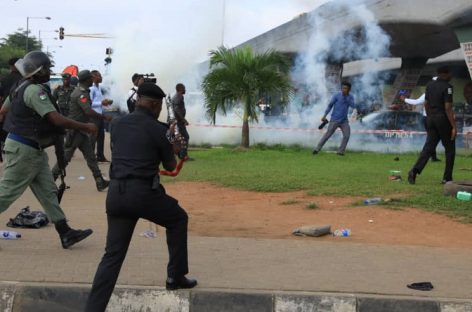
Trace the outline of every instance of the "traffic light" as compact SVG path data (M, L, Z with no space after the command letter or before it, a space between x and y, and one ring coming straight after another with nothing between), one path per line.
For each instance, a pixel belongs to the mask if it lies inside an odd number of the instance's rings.
M62 40L64 39L64 29L65 28L61 27L59 29L59 39Z

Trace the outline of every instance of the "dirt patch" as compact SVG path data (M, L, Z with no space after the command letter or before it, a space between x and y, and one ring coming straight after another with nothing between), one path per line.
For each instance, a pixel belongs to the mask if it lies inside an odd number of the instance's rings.
M189 230L191 235L222 237L273 238L304 240L331 241L346 241L360 243L368 243L472 248L472 225L457 222L445 216L409 208L398 210L389 209L381 206L352 206L352 203L363 199L354 197L309 196L304 191L284 193L263 193L235 190L213 185L209 183L185 182L166 184L167 193L176 197L189 214L190 218ZM339 228L350 228L353 235L347 239L327 236L317 238L292 236L292 230L303 225L322 225L330 224L333 230Z
M352 202L358 202L364 198L325 196L310 196L304 191L284 193L262 193L236 190L213 185L209 183L185 182L177 182L165 184L168 193L178 199L190 216L189 230L191 235L222 237L268 238L385 244L434 246L443 247L472 248L472 224L462 224L445 216L414 209L393 210L380 206L352 206ZM73 226L93 228L98 237L106 234L105 192L97 192L93 178L81 154L77 151L68 168L67 182L71 187L63 198L62 206ZM304 225L322 225L329 224L333 230L339 228L350 228L353 236L346 238L327 236L317 238L307 237L296 237L291 234L294 229ZM33 210L41 210L40 205L29 190L12 204L8 211L0 214L0 229L4 229L4 224L18 212L20 208L30 205ZM103 172L108 172L108 164L99 164ZM143 221L143 228L148 228L148 223ZM51 164L55 157L50 153Z

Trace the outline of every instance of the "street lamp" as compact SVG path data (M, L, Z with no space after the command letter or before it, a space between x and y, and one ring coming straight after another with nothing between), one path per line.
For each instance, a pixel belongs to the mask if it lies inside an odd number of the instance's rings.
M27 19L26 32L26 53L28 53L28 47L29 31L29 19L44 19L51 20L51 17L29 17L28 15Z
M221 45L223 48L224 44L225 26L226 6L226 0L223 0L222 17L222 26L221 41Z

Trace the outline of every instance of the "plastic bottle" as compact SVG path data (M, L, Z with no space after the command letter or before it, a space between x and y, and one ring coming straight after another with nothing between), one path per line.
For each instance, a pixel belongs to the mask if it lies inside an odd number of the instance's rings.
M458 193L457 191L456 197L457 199L465 201L470 201L472 198L472 194L468 192L463 191L459 191Z
M383 200L382 199L378 197L376 198L369 198L364 200L364 204L367 205L374 205L379 203Z
M0 231L0 239L5 239L10 240L17 239L21 238L21 234L18 233L14 231Z
M347 237L351 236L351 230L349 229L339 229L334 231L333 235L339 237Z

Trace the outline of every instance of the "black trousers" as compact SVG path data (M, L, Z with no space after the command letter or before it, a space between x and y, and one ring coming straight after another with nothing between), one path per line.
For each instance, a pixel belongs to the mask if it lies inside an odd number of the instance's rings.
M427 132L428 127L427 122L427 117L425 116L423 116L423 120L424 126ZM436 160L434 159L438 159L437 158L436 148L435 148L432 153L431 155L431 159Z
M420 174L426 165L429 159L432 155L440 140L445 149L445 154L446 158L443 179L451 182L455 157L455 140L451 140L451 135L452 127L446 115L444 114L435 114L427 117L427 138L422 151L412 170Z
M109 186L106 202L106 208L108 224L108 229L105 253L97 269L86 307L86 312L101 312L105 310L114 288L123 262L127 252L135 226L139 218L143 218L160 225L166 228L166 233L169 256L167 271L168 277L178 277L186 275L188 271L187 232L188 217L186 212L179 206L177 200L166 194L162 186L157 190L151 190L152 181L144 180L112 180Z
M87 165L93 174L94 178L101 177L103 176L98 166L97 160L94 153L92 149L92 139L86 135L75 130L68 130L65 141L65 155L66 167L72 159L76 149L79 149L82 153L87 163ZM56 163L52 170L53 175L57 178L60 174L60 170L58 164Z
M185 123L177 123L177 126L181 135L184 137L187 142L188 144L189 142L189 134L186 128L186 127ZM181 158L181 159L188 155L188 153L187 149L182 149L179 153L179 158Z
M95 146L96 148L96 155L97 159L101 159L105 158L104 153L104 149L105 129L104 122L105 121L101 120L96 122L96 125L98 129L98 132L97 137L92 139L92 149L95 154Z

